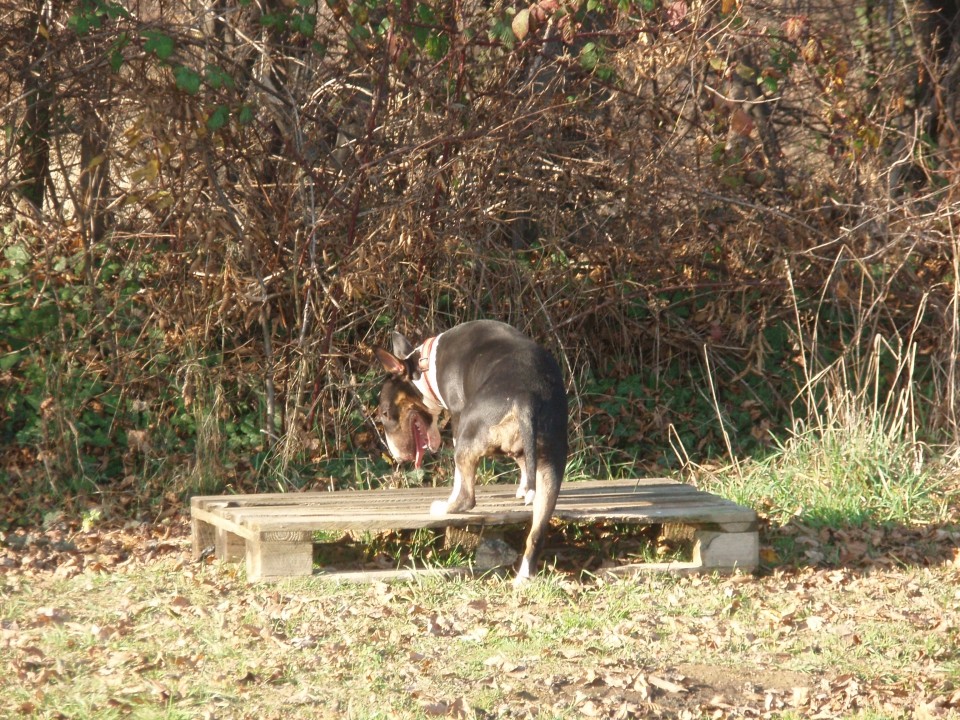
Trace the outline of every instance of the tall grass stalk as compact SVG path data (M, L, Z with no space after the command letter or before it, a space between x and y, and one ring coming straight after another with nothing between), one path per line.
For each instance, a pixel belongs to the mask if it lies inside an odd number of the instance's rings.
M190 363L183 368L180 374L183 398L187 411L193 415L196 435L193 461L186 478L187 489L190 494L209 494L222 486L224 452L226 444L221 425L220 418L224 402L224 392L220 381L213 381L200 363Z
M806 412L793 420L787 439L777 443L774 454L710 481L713 488L745 504L761 507L776 521L785 522L795 516L812 525L833 525L932 520L944 517L947 501L944 482L931 472L925 460L926 447L917 434L918 421L914 394L917 345L875 334L865 358L848 353L819 368L815 327L810 346L800 348L801 366L804 382L797 395ZM917 323L923 314L922 306L917 312Z

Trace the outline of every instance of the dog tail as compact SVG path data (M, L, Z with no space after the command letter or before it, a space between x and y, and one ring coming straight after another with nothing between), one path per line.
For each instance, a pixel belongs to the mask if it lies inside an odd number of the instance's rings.
M567 443L566 432L567 417L561 413L550 414L547 407L546 418L543 409L538 410L539 421L535 423L532 412L518 414L519 431L524 454L524 466L529 486L534 492L531 525L515 584L521 584L536 574L538 565L538 558L544 544L551 517L555 509L566 463ZM537 446L538 432L548 433L551 441L541 454ZM538 463L543 465L538 474Z

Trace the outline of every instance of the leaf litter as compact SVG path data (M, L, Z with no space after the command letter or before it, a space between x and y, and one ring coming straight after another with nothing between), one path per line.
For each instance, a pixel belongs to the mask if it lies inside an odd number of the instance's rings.
M188 521L172 517L161 523L83 529L58 521L39 531L8 533L0 546L0 661L11 670L0 681L6 703L23 717L66 717L58 708L74 706L95 717L171 711L186 717L400 717L499 718L532 717L847 717L861 715L914 718L956 717L960 711L960 563L956 560L960 534L955 526L826 530L792 526L765 533L763 548L769 558L788 538L800 552L755 577L654 576L583 582L559 570L517 592L502 578L397 584L333 585L317 578L248 585L239 566L190 559Z

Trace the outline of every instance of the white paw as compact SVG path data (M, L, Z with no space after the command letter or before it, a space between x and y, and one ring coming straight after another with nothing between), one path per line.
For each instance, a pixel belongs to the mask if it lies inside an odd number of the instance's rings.
M525 493L524 498L524 505L528 505L532 504L535 498L536 493L535 489L530 489Z
M516 492L516 498L525 498L528 491L525 484L520 484Z
M517 574L513 582L513 587L520 587L526 584L531 580L530 567L526 557L521 562L520 568L518 569Z
M448 501L438 500L432 503L430 507L430 514L433 516L443 516L448 514Z

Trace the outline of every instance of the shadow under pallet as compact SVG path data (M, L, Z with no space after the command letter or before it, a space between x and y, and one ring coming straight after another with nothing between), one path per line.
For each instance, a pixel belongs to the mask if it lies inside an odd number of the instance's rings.
M532 512L515 497L515 485L477 486L477 506L468 513L434 516L428 512L431 502L448 498L448 487L240 495L198 496L191 499L193 553L196 559L212 545L216 556L225 561L245 560L247 577L251 581L313 574L313 534L318 531L372 532L429 528L481 528L528 523ZM570 482L561 487L554 518L570 523L592 523L601 522L643 525L683 525L693 529L693 556L691 562L637 563L608 568L604 572L623 574L646 571L695 572L751 572L758 565L759 545L756 512L733 502L682 483L662 478ZM462 574L470 572L469 567L441 570L419 569L336 572L323 571L323 575L342 580L378 580L405 579L427 574Z

